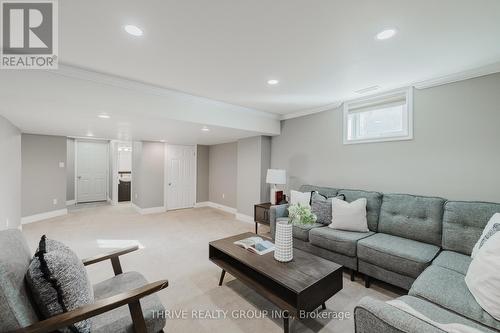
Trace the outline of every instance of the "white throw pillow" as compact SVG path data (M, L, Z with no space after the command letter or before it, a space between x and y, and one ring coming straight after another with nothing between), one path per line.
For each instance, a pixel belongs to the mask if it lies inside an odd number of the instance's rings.
M301 192L293 190L292 190L290 194L290 204L292 205L299 204L303 206L310 206L311 196L311 192Z
M478 241L475 245L472 251L471 257L474 258L479 249L484 245L487 240L491 237L498 231L500 231L500 213L495 213L490 219L483 231L481 236Z
M487 312L496 319L500 321L500 232L497 233L490 237L478 251L475 258L472 261L466 274L465 281L470 291L479 305Z
M328 226L334 229L362 232L369 232L366 213L367 198L361 198L350 203L333 197L332 202L332 223Z

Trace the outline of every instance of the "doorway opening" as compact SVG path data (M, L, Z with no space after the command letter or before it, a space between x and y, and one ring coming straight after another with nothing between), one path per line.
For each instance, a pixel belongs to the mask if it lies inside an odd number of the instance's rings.
M132 142L126 141L120 141L112 140L110 143L110 177L111 181L110 187L111 196L110 194L111 203L115 205L125 203L131 203L132 183Z
M118 170L118 202L131 202L131 192L132 170L132 146L133 145L129 144L122 143L118 145L118 162L117 166Z

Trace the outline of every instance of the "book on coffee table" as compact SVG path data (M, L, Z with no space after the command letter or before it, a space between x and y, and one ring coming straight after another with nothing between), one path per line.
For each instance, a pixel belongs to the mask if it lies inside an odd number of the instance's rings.
M273 243L267 240L265 240L260 237L247 237L249 238L242 239L235 242L234 243L234 244L252 252L261 255L274 251L275 248Z

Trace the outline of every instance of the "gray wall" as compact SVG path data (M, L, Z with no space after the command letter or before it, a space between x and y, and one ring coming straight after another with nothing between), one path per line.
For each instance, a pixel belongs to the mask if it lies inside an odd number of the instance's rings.
M156 142L145 142L134 142L132 150L132 202L140 208L147 208L160 207L164 206L164 144Z
M20 226L21 220L21 133L17 128L6 119L0 116L0 207L0 230L8 228L16 228Z
M209 201L230 207L236 208L237 202L237 142L229 143L209 146Z
M270 201L270 185L266 183L267 169L271 168L271 137L266 137L262 136L261 139L261 174L260 185L261 191L260 202L264 203ZM253 217L253 210L252 215Z
M209 146L201 145L197 145L197 187L196 202L204 202L209 200Z
M270 141L268 137L258 136L239 140L237 147L237 209L238 213L253 216L253 210L254 204L262 202L268 201L269 195L268 186L265 182L265 177L270 164Z
M75 140L68 137L67 142L67 147L66 170L67 179L66 183L66 201L75 200Z
M141 189L142 179L141 181L142 169L141 165L142 157L142 142L133 142L132 147L132 171L131 175L132 179L131 183L132 197L132 203L139 207L141 206L140 200L142 200Z
M282 121L282 135L272 138L272 168L285 168L289 176L288 190L306 183L346 188L356 188L386 192L398 192L440 196L455 200L480 200L500 202L500 129L500 73L422 90L414 90L414 140L406 141L349 145L342 145L342 112L340 108L304 117Z
M22 185L21 189L22 197L22 216L24 217L66 208L66 194L67 190L66 183L67 176L66 171L66 165L62 169L59 165L60 162L66 162L67 154L66 137L54 136L23 134L21 138L22 164ZM52 203L54 199L58 200L56 204Z

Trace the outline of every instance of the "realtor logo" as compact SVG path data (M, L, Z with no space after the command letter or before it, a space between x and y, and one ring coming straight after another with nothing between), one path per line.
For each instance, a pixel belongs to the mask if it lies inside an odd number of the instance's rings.
M1 26L1 56L0 67L3 69L57 69L58 57L57 58L58 49L57 0L32 0L28 2L7 0L0 1L1 12L0 16L2 21Z

